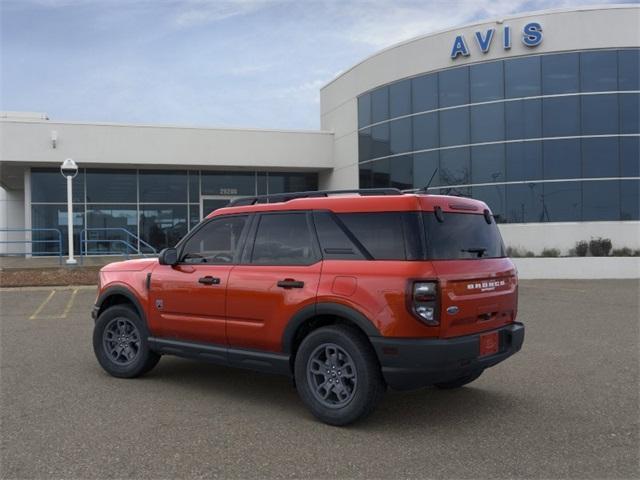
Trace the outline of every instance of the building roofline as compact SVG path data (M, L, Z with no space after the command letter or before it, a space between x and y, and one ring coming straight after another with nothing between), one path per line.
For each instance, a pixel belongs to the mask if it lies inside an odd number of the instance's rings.
M104 122L61 121L40 119L22 118L0 118L0 123L44 124L49 126L60 125L87 126L117 127L150 128L193 130L239 132L272 133L309 134L333 135L333 131L319 130L289 129L269 129L253 128L231 127L198 126L190 125L130 123Z
M378 56L400 47L426 38L442 34L489 23L495 23L524 18L539 15L599 10L628 9L640 9L640 3L629 3L627 4L604 4L580 6L540 10L520 13L502 17L495 17L479 20L472 23L458 25L453 27L449 27L410 38L381 49L366 57L323 85L319 90L322 91L361 65Z

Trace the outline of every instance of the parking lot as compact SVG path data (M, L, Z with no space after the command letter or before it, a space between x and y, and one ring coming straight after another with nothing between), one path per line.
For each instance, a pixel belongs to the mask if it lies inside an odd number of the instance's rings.
M2 478L190 478L213 477L254 478L383 478L416 477L465 478L525 477L530 478L636 478L639 474L638 337L638 281L523 281L520 291L520 319L528 326L522 353L488 371L474 384L456 391L424 390L406 393L390 392L373 416L354 426L339 429L316 422L302 405L288 379L165 357L147 377L120 381L103 373L94 358L91 346L92 323L89 312L96 293L93 287L1 290L1 358Z

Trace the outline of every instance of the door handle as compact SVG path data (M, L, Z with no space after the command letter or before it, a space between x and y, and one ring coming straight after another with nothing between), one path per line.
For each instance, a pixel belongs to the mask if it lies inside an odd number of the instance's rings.
M202 284L211 285L216 285L220 284L220 278L210 276L206 276L198 279L198 282Z
M277 286L281 288L289 289L292 288L303 288L304 286L304 282L302 281L297 281L293 279L285 279L277 282Z

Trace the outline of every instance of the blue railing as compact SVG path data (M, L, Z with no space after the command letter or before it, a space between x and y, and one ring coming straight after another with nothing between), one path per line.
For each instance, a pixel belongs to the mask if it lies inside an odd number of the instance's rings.
M109 228L89 228L83 229L80 233L80 254L81 260L90 253L94 254L111 255L116 254L123 255L128 259L130 254L134 254L145 255L141 247L145 247L151 251L149 255L157 255L157 250L152 246L125 228L119 227L113 227ZM93 232L100 232L113 233L124 234L124 238L114 238L110 235L106 237L96 238L88 238L88 235ZM107 250L94 251L90 252L89 243L102 244L107 243L109 246ZM110 250L115 245L121 245L123 249Z
M19 232L32 234L30 239L16 240L0 239L0 244L30 244L32 252L31 253L32 256L50 256L57 255L59 258L59 263L62 264L63 248L61 231L59 229L49 228L38 228L34 229L0 229L0 233ZM58 250L41 252L33 252L34 248L33 247L37 244L56 244ZM56 238L33 239L33 234L42 232L46 232L53 233ZM6 252L2 252L3 255L22 255L29 254L29 252L11 252L7 250Z

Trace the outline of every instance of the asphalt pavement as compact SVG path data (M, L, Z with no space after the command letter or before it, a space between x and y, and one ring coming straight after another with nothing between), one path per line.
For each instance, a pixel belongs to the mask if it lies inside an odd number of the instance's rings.
M606 281L527 281L520 284L520 319L528 327L522 352L488 371L476 382L456 391L423 390L407 393L389 392L376 412L365 421L342 429L321 424L308 413L287 379L165 356L151 373L141 379L123 380L110 377L100 369L92 353L90 308L95 298L95 287L0 290L1 478L15 478L493 478L639 478L639 281Z

